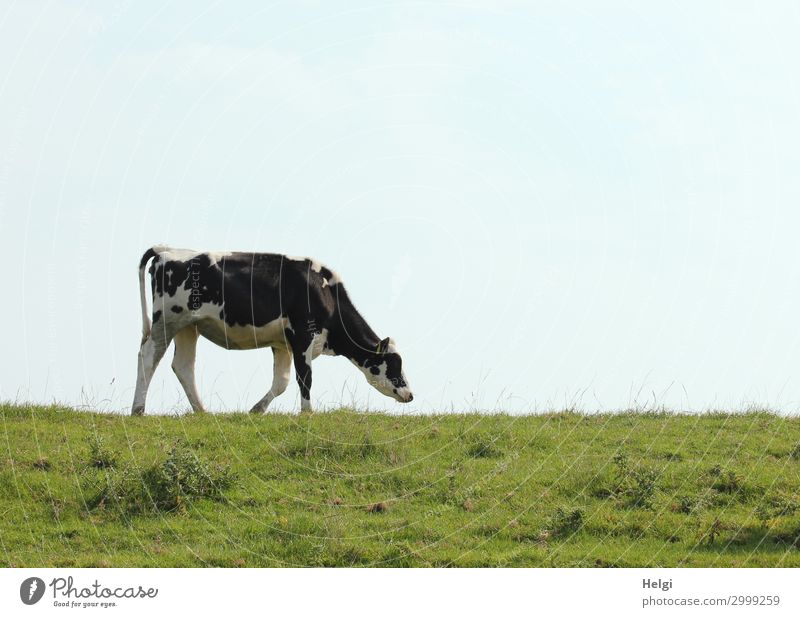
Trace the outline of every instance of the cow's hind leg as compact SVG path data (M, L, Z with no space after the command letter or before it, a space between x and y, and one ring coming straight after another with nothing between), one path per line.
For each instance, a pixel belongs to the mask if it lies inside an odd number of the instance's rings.
M263 413L272 401L286 390L290 379L292 355L287 349L277 348L273 348L274 361L273 374L273 382L269 391L261 400L256 403L250 411L252 413Z
M175 351L172 363L172 368L183 388L194 412L203 412L204 409L198 393L195 381L195 364L197 340L199 335L195 326L187 326L178 332L174 337Z
M151 333L141 344L137 359L137 381L131 415L143 415L145 411L145 403L148 389L153 375L171 340L162 333Z

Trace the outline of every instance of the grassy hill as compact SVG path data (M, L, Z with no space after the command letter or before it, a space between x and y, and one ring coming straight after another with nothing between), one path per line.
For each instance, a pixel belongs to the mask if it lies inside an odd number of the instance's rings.
M509 416L448 415L403 417L347 411L298 415L200 415L134 418L79 412L66 408L0 405L0 566L735 566L800 566L800 420L765 413L688 415L644 414Z

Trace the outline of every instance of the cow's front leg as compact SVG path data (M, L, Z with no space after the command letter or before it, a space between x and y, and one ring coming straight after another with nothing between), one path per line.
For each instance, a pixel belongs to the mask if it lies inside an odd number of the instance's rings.
M269 392L257 403L253 407L250 411L252 413L263 413L271 402L278 396L285 391L289 383L291 371L292 355L288 349L277 348L273 348L274 361L273 378L273 382Z
M301 396L301 411L312 411L310 392L312 381L311 355L303 351L301 352L294 352L294 361L297 380Z

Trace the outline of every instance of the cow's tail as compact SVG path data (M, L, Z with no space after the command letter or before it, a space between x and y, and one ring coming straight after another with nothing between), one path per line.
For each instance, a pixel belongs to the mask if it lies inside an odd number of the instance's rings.
M150 333L152 325L147 305L147 299L145 285L145 270L150 259L157 255L155 247L151 247L145 252L140 261L139 268L139 276L140 296L142 315L142 342L146 341Z

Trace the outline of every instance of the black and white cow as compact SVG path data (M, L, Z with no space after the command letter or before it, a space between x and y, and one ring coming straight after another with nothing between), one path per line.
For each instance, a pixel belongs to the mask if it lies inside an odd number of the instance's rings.
M293 361L301 394L301 409L311 410L312 360L321 354L344 356L363 372L370 384L383 394L402 402L410 402L413 397L403 372L402 360L391 338L380 339L354 307L339 276L315 260L268 253L215 253L155 246L144 253L139 266L139 275L143 328L143 336L138 357L138 374L132 414L143 414L148 387L154 372L170 343L176 342L172 367L184 389L194 411L203 411L194 378L196 342L201 335L225 349L251 349L272 346L274 357L274 375L271 389L250 410L255 413L264 412L272 400L286 390ZM153 300L152 324L148 313L145 286L145 268L152 258L150 269Z

